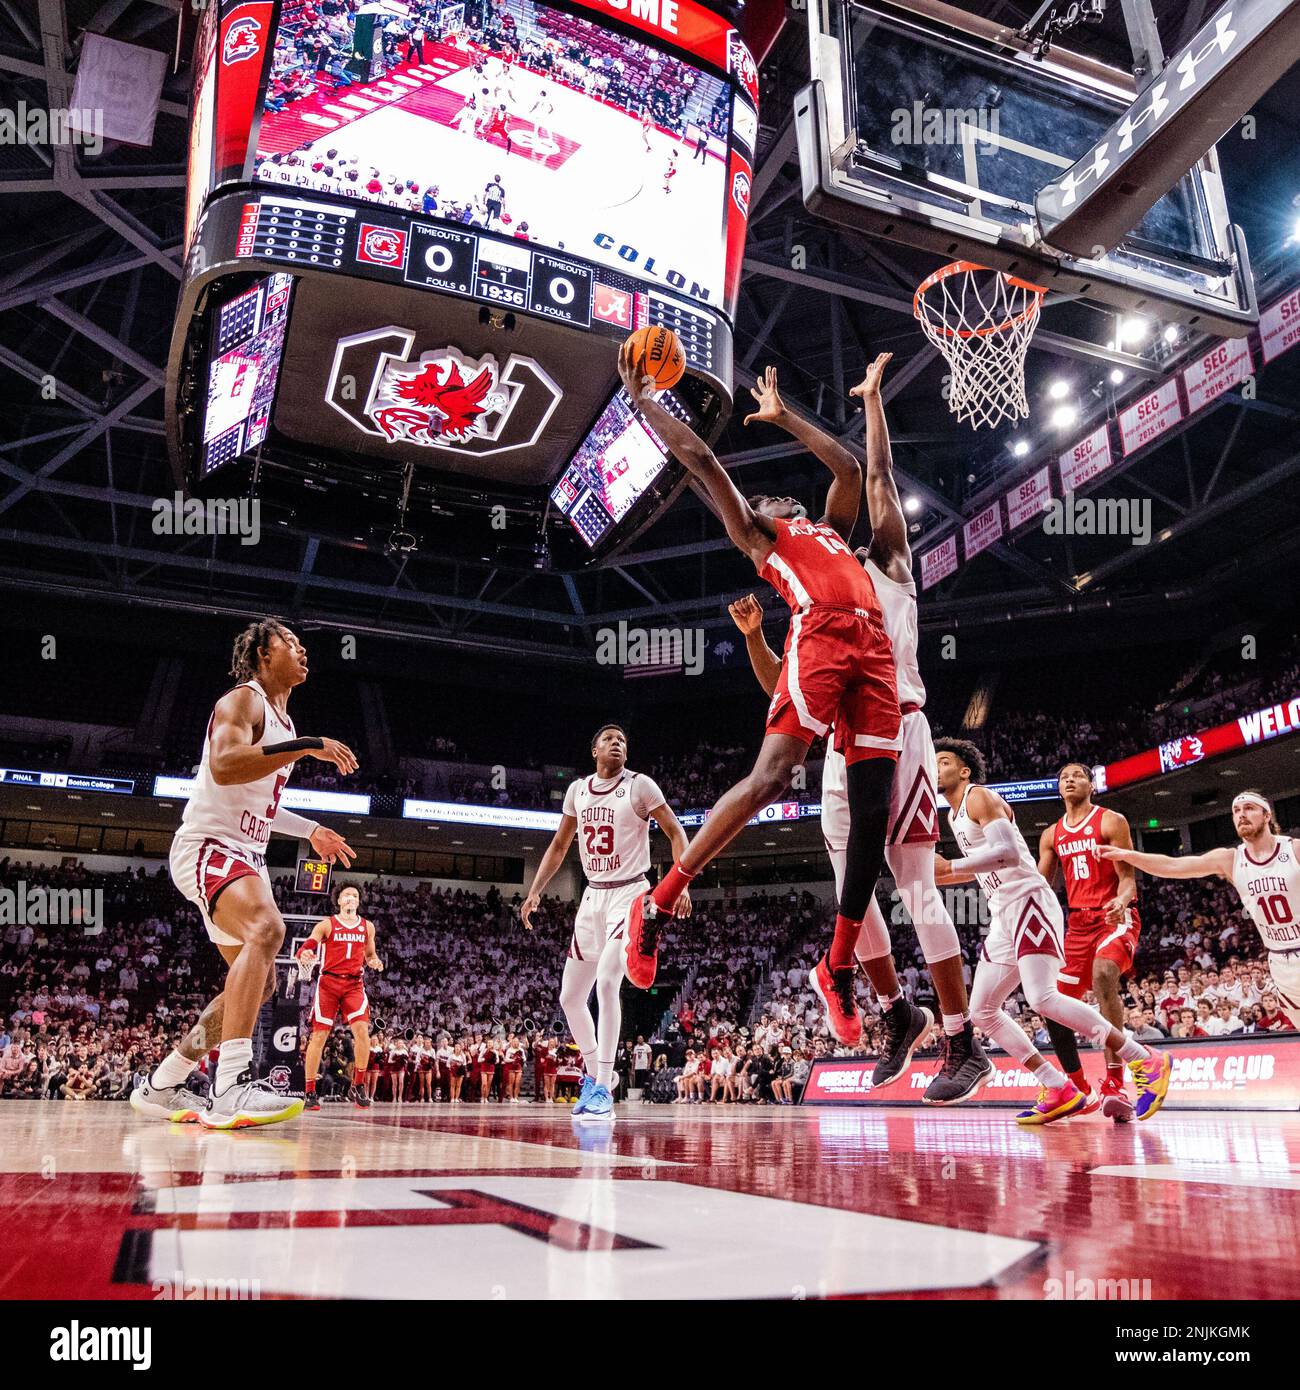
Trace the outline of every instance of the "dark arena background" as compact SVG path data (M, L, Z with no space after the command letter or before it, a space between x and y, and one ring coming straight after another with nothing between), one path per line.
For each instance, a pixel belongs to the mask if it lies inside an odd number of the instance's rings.
M1243 1359L1262 1301L1300 1296L1300 168L1300 4L1279 0L966 0L335 0L0 0L0 1235L0 1297L82 1302L53 1358L98 1358L96 1300L852 1298L1109 1302L1103 1318L1042 1325L1111 1363L1131 1345L1167 1360ZM923 1100L955 1047L892 870L876 886L905 1005L935 1022L886 1085L872 1080L892 1044L884 1003L860 973L861 1042L837 1042L819 984L838 904L822 818L825 741L691 884L692 915L660 920L658 973L648 990L624 979L610 1105L579 1114L597 1086L560 998L566 963L582 957L583 868L571 847L524 926L520 914L574 784L600 795L592 733L613 723L690 838L724 791L751 777L769 708L747 652L786 643L790 611L727 536L704 486L637 408L617 370L623 340L661 326L678 334L686 371L658 403L708 445L743 497L792 499L819 518L831 476L807 446L808 428L865 462L864 376L888 352L881 395L917 601L917 654L932 735L973 742L1036 862L1062 816L1066 764L1139 852L1137 954L1115 985L1121 1027L1167 1062L1158 1114L1110 1102L1104 1052L1079 1037L1089 1106L1053 1081L1054 1037L1018 988L1003 1005L1036 1049L1028 1067L980 1029L991 1069L960 1106ZM215 951L195 895L261 891L260 860L221 878L204 849L187 897L168 866L240 632L270 617L307 651L289 735L345 743L357 767L303 756L271 804L307 820L264 846L275 964L252 1034L251 1083L275 1124L214 1129L222 1022L206 1013L240 944ZM368 1018L326 1017L300 950L349 884L359 891ZM1243 790L1271 807L1256 895L1213 873L1160 878L1139 861L1236 851ZM940 888L972 987L992 920L986 896L971 882ZM926 773L922 819L945 863L964 855ZM793 426L746 421L771 366ZM668 834L649 820L652 886L674 863ZM728 607L754 593L763 617L749 643ZM1029 309L977 301L979 275ZM1214 1318L1146 1303L1215 1299ZM175 1080L182 1108L137 1105ZM872 541L866 499L851 545Z

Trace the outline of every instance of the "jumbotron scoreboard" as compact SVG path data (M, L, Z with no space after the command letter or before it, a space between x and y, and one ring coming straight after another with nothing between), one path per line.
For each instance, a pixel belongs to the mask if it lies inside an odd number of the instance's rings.
M198 496L257 495L274 520L402 549L482 550L488 542L574 569L623 547L667 506L686 481L682 470L630 409L615 369L620 342L641 325L670 325L683 341L688 373L663 403L712 439L731 413L732 335L758 126L757 68L728 8L695 0L456 0L368 0L353 11L340 0L226 0L203 9L197 32L184 278L169 362L168 441L179 483Z

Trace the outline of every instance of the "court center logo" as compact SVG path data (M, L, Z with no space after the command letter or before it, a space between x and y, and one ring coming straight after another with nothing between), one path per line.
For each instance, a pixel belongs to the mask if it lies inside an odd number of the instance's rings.
M416 335L411 330L391 327L338 340L325 401L363 432L392 444L478 455L489 455L529 448L537 442L563 396L561 390L535 360L512 354L502 368L494 356L471 357L452 344L422 352L418 358L411 357Z

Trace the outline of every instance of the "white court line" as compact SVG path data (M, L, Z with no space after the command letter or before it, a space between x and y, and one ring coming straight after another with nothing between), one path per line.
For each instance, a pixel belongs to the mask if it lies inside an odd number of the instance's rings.
M1108 1176L1265 1189L1300 1191L1300 1173L1280 1169L1247 1168L1240 1164L1218 1166L1208 1165L1159 1164L1155 1165L1106 1165L1089 1170L1096 1176Z

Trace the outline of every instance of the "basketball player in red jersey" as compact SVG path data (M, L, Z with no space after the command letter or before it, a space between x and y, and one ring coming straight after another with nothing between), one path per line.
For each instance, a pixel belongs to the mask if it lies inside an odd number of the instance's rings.
M363 1109L371 1104L362 1082L368 1067L371 1047L369 1033L370 1009L363 982L363 965L382 972L384 966L376 953L374 923L359 916L360 890L349 883L336 893L337 913L316 923L310 936L297 953L299 968L308 979L318 963L318 948L324 947L319 956L320 976L312 1003L311 1032L305 1059L307 1110L320 1110L316 1087L321 1057L339 1012L352 1032L354 1048L353 1080L347 1098Z
M880 387L892 354L883 352L870 364L863 382L849 393L862 399L866 420L866 496L871 532L870 545L855 552L877 591L894 656L902 717L902 744L893 782L885 856L915 930L939 1000L945 1041L942 1067L922 1097L928 1104L952 1104L969 1099L994 1072L974 1033L968 1003L959 938L935 882L934 846L938 843L937 772L933 740L924 709L927 694L919 670L916 585L913 579L906 521L892 471L890 443ZM895 969L889 929L873 894L854 954L879 995L886 1034L872 1079L873 1088L886 1085L902 1076L934 1026L933 1014L905 1000ZM843 878L849 816L843 756L828 745L823 769L822 828L838 888ZM760 408L744 421L769 423L796 436L822 461L846 450L840 442L789 412L779 394L775 370L769 368L752 393ZM752 595L729 610L744 634L751 663L762 687L772 696L781 672L781 661L762 638L762 608Z
M650 893L632 903L627 920L628 976L644 989L653 982L657 961L657 930L693 877L738 834L752 816L782 795L813 741L835 726L837 747L844 753L850 818L845 868L833 941L814 971L813 983L827 1008L830 1027L840 1041L852 1046L861 1040L862 1022L854 995L854 951L883 861L894 767L901 745L901 717L893 656L874 585L846 542L856 523L864 485L861 465L847 451L824 458L833 475L821 521L809 521L801 504L789 497L743 497L704 441L652 399L653 382L626 343L620 353L620 374L633 404L679 461L703 486L734 544L787 601L793 613L780 676L769 710L764 741L750 775L720 799L689 846Z
M302 1098L287 1098L252 1077L252 1032L261 1005L274 992L274 963L286 933L265 866L265 848L271 832L309 840L318 857L347 866L355 853L340 835L279 806L294 763L307 755L332 763L345 776L357 770L357 759L347 746L331 738L298 738L286 710L290 692L308 678L307 652L290 628L271 618L247 626L235 641L232 666L237 685L220 698L209 721L198 777L170 850L170 872L177 889L198 908L209 935L229 967L223 992L206 1006L194 1030L131 1097L137 1112L166 1119L196 1119L206 1127L230 1129L291 1119L303 1110ZM208 1102L195 1113L194 1097L184 1083L200 1059L219 1042L219 1059Z
M1098 852L1103 845L1131 850L1133 845L1128 822L1122 814L1093 804L1091 771L1081 763L1071 761L1059 772L1058 784L1066 813L1040 836L1039 869L1050 884L1055 884L1058 867L1063 878L1069 911L1060 989L1076 999L1093 990L1099 1011L1115 1028L1124 1029L1125 1013L1120 994L1120 980L1132 971L1140 930L1136 899L1136 873L1131 864L1103 859ZM1106 1049L1106 1077L1100 1089L1103 1114L1120 1124L1131 1120L1135 1106L1125 1088L1124 1066L1118 1055ZM1078 1055L1073 1037L1063 1038L1059 1025L1050 1030L1054 1047L1071 1078L1080 1089Z

